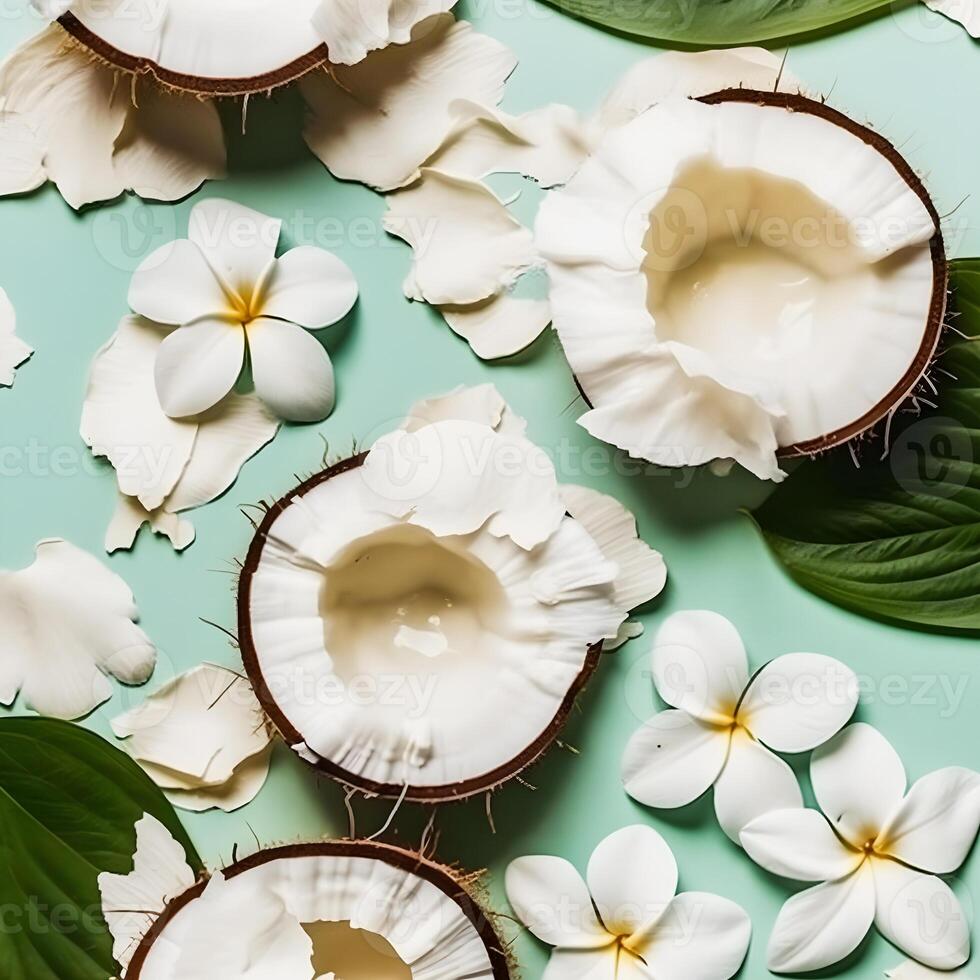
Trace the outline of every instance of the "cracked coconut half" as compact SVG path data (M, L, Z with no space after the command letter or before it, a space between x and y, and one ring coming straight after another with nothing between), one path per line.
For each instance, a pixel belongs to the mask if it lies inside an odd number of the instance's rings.
M245 665L259 701L290 746L319 770L365 793L432 803L457 799L495 788L533 763L552 744L599 659L601 640L615 640L630 609L660 593L667 575L661 557L638 540L631 516L599 493L560 489L551 459L524 436L524 422L513 414L492 386L487 385L418 404L401 428L377 440L371 449L310 478L270 509L251 546L239 587L239 636Z
M781 479L779 457L822 452L859 436L889 416L920 384L938 344L946 304L947 268L938 214L914 171L886 139L822 103L800 95L732 89L698 99L666 99L602 135L595 151L564 189L551 193L540 213L535 238L549 266L554 324L590 409L579 421L594 436L659 465L684 466L732 458L762 479Z
M114 938L114 954L127 980L330 980L457 980L510 980L508 957L491 921L464 877L413 852L371 841L339 841L287 846L261 851L197 883L179 846L153 816L138 821L134 870L128 875L102 874L99 880L104 914Z

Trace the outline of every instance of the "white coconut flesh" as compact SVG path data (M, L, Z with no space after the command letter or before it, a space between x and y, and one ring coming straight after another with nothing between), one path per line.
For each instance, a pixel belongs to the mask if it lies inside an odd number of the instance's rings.
M601 412L644 388L644 357L670 356L686 378L714 382L720 391L747 394L772 418L779 448L803 453L837 444L873 425L903 400L920 379L936 346L944 306L946 272L935 211L911 170L884 140L804 97L731 92L719 95L715 104L680 99L666 101L612 132L568 186L545 202L537 229L539 246L549 261L555 322L572 369L594 408ZM651 372L647 391L658 382Z
M149 935L143 939L126 973L128 980L174 980L219 975L224 980L311 980L325 977L346 980L507 980L509 973L501 945L482 910L449 871L396 848L371 843L341 842L281 848L257 854L174 900Z
M239 595L239 630L246 667L264 708L296 752L332 776L372 793L424 801L459 798L497 786L534 761L552 742L597 659L596 643L614 635L627 614L615 596L617 565L607 560L583 525L566 515L551 471L553 490L541 489L545 502L535 512L533 482L521 509L514 503L490 520L480 509L464 534L445 530L460 526L449 502L438 508L414 501L409 508L380 506L368 484L380 474L370 455L362 468L357 458L315 478L271 510L249 553ZM541 541L522 546L501 529L503 517L526 509ZM465 486L458 492L461 507L480 494ZM421 435L466 423L438 423L410 436ZM425 497L442 499L437 484Z
M322 0L111 0L76 0L61 19L62 26L101 57L125 71L150 71L169 85L206 94L241 94L262 90L291 81L326 59L326 51L312 19Z

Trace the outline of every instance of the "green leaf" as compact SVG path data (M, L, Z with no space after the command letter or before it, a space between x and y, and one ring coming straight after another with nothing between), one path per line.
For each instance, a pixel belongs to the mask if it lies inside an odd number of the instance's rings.
M202 863L169 802L136 763L101 737L69 723L39 718L9 718L0 720L0 976L5 980L104 980L119 973L112 956L112 941L102 916L97 877L103 871L125 874L132 870L136 821L148 812L164 823L186 851L189 865L200 872Z
M816 594L859 613L911 626L973 632L980 630L980 340L961 340L950 346L938 359L930 375L940 391L937 408L924 416L895 416L890 451L885 461L863 462L858 470L846 449L802 464L754 515L772 550L799 583ZM951 268L957 330L970 337L980 337L980 259L954 261Z
M551 0L559 9L592 22L626 33L666 42L700 46L717 46L751 44L815 32L891 6L894 0Z

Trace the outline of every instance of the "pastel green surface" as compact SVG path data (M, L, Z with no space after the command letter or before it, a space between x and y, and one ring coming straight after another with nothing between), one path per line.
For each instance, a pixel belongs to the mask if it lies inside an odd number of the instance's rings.
M976 640L921 634L863 620L803 592L780 571L741 508L760 501L768 489L743 476L621 473L620 462L575 425L574 388L555 340L545 336L527 353L503 364L485 365L428 308L405 302L400 289L409 251L379 230L384 201L363 187L335 182L301 144L295 98L251 101L247 137L232 137L231 177L196 194L226 196L284 218L289 239L332 247L353 267L362 289L356 314L330 338L340 386L337 410L323 425L289 427L248 466L227 496L193 515L199 539L183 556L144 533L134 552L109 561L134 589L146 628L161 648L160 667L149 688L207 658L234 666L237 656L224 635L201 620L235 627L233 561L244 555L252 530L237 506L280 495L319 464L325 439L337 453L389 429L413 400L465 383L492 381L530 424L531 437L555 453L562 477L613 493L636 512L645 539L664 553L672 576L663 600L643 617L648 633L607 658L564 737L575 752L557 749L536 769L493 797L494 833L490 831L484 799L437 813L440 858L472 868L488 867L494 899L505 910L501 884L507 861L526 853L559 853L582 867L600 838L629 822L645 822L664 833L680 861L682 890L713 890L745 905L756 931L744 978L765 977L765 944L777 911L792 888L756 868L725 838L714 822L710 796L678 813L651 812L627 799L619 780L619 758L629 735L654 706L647 665L652 632L665 614L682 608L710 608L730 616L744 636L754 666L787 651L816 651L841 657L863 677L867 689L858 717L879 726L902 754L911 778L952 763L979 768L980 662ZM37 539L60 535L98 555L115 498L112 470L91 461L77 434L88 363L123 315L130 271L152 247L184 233L190 204L147 207L133 197L78 216L49 188L27 198L0 201L0 279L18 310L20 335L38 349L10 391L0 391L0 568L28 564ZM980 181L980 137L973 97L980 87L980 50L960 29L917 5L842 34L793 47L788 64L814 88L833 92L833 104L871 122L898 144L927 179L941 213L952 212ZM461 13L517 50L521 60L504 105L514 111L557 100L590 110L627 67L655 50L581 24L531 0L472 0ZM224 861L238 848L348 831L342 793L283 750L275 756L270 781L256 801L236 814L184 815L205 860ZM980 254L980 197L974 195L946 223L953 255ZM904 957L875 935L838 975L875 978ZM18 6L0 18L0 49L7 51L40 24ZM109 718L143 699L140 689L122 690L85 723L107 735ZM524 936L515 948L528 980L540 977L548 950ZM386 820L388 805L354 801L359 833L374 834ZM428 814L406 806L396 824L405 843L419 842ZM980 861L974 859L958 874L961 895L980 894ZM535 194L528 193L517 209L529 218Z

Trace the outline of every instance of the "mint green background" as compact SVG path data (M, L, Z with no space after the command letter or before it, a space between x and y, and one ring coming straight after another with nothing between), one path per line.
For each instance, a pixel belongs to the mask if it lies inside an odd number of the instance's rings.
M808 649L838 656L867 678L869 690L857 716L880 727L900 751L912 778L951 763L980 768L980 661L975 640L916 633L866 621L800 591L776 566L741 507L760 501L768 489L741 474L725 480L688 474L655 473L627 478L588 468L561 475L615 494L636 512L644 538L664 553L672 576L663 600L643 617L649 632L607 658L564 737L580 754L557 749L526 777L536 789L514 782L493 797L496 836L489 830L483 799L438 812L439 856L471 868L488 867L493 898L503 910L502 869L517 855L546 852L564 855L583 868L594 845L606 834L633 821L653 825L667 837L680 863L682 890L712 890L742 903L753 917L755 936L743 977L765 977L765 945L775 915L792 887L760 871L724 837L714 822L710 796L677 813L652 812L627 799L619 780L619 758L630 733L655 706L646 667L653 628L669 611L706 607L729 615L744 635L754 667L783 652ZM359 185L340 184L304 149L298 134L300 106L289 94L251 102L248 137L232 137L231 177L196 194L226 196L285 218L294 242L312 240L295 218L338 219L345 232L336 251L353 267L361 285L361 303L348 323L329 336L339 379L339 401L333 416L320 426L286 427L224 498L193 515L199 540L180 557L145 531L133 553L116 555L109 564L134 588L145 627L162 652L153 686L206 658L235 666L238 656L222 634L199 620L235 626L233 560L244 555L252 531L237 506L282 494L304 473L317 469L325 438L337 453L388 429L413 400L464 383L492 381L530 424L531 436L545 447L597 445L574 423L574 388L557 345L550 335L510 362L485 365L427 308L405 302L399 287L410 257L406 248L378 233L384 200ZM148 207L132 198L76 216L50 187L25 199L0 201L0 280L18 309L21 336L39 350L10 390L0 391L0 567L29 564L37 539L61 535L99 555L115 496L112 470L89 459L76 431L88 364L126 310L128 275L143 253L185 231L189 204ZM980 52L962 30L915 5L840 35L792 47L789 66L813 87L833 93L831 103L871 122L897 144L924 175L942 213L950 212L980 181L980 136L974 97L980 86ZM627 66L655 50L573 21L532 0L474 0L461 11L485 31L512 45L521 57L504 105L519 111L553 100L591 110ZM253 833L264 844L347 832L342 792L278 749L268 784L255 802L235 814L183 815L205 858L217 863L254 847ZM904 958L875 934L839 975L874 978ZM980 197L974 196L952 218L952 254L980 254ZM6 52L39 24L19 6L1 12L0 50ZM143 698L143 690L124 690L84 723L108 736L108 719ZM540 977L548 951L526 935L515 947L528 980ZM417 844L428 815L406 805L391 839ZM388 804L355 802L358 832L372 835L386 820ZM980 860L961 870L958 886L965 898L980 893ZM30 447L42 447L50 465L26 466ZM518 212L529 219L536 191L519 201ZM939 693L944 682L960 692L959 704ZM132 236L131 255L122 246L122 233Z

